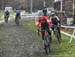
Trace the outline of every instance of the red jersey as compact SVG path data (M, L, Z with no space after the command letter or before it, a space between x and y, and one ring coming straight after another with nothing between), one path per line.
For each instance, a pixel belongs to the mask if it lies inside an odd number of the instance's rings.
M36 28L39 29L40 29L40 24L43 22L47 22L49 28L50 26L51 28L51 23L46 16L41 17L43 18L38 18L36 21Z

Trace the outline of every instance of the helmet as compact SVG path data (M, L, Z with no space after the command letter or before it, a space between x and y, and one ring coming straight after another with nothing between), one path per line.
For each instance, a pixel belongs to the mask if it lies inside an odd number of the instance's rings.
M55 16L55 13L51 13L51 16Z

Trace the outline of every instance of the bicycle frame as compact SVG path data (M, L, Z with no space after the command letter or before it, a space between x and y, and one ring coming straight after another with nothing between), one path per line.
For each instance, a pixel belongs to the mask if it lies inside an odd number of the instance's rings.
M58 28L55 24L54 29L54 34L56 38L57 38L59 43L61 42L60 35L58 31Z
M44 31L44 46L46 54L49 54L50 50L50 41L48 32L45 30L41 30Z
M57 38L58 32L57 27L54 27L54 33Z

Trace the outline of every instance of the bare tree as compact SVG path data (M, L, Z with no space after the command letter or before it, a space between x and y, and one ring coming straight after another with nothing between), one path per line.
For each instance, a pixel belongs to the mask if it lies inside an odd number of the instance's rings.
M19 8L24 9L28 11L30 11L31 4L31 0L6 0L0 0L0 9L2 9L7 6L10 6L14 8ZM33 9L31 10L36 11L42 9L43 7L44 0L36 0L32 0L33 2L32 3ZM53 5L53 1L55 0L45 0L46 1L46 5L47 7L51 7Z

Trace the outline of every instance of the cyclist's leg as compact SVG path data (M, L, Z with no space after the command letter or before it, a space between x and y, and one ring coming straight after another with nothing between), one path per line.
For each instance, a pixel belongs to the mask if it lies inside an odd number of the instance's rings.
M44 40L44 31L41 32L42 36L42 40Z
M58 32L61 40L61 36L60 29L58 26L57 30L58 28Z
M18 18L18 22L20 25L20 15Z
M17 25L19 25L20 20L20 16L17 16L17 20L15 21L17 21Z
M50 42L52 42L51 32L48 27L47 31L50 36L49 40L50 38Z
M41 28L42 40L44 40L44 31L42 31L46 29L42 27Z
M16 22L17 17L15 15L15 24Z
M15 23L18 24L18 16L15 16Z
M7 24L8 22L9 16L7 14Z
M44 31L41 32L42 36L43 43L43 47L45 50L44 41Z
M5 18L5 22L8 23L8 16L6 14Z
M53 25L51 28L53 32L53 34L55 34Z

